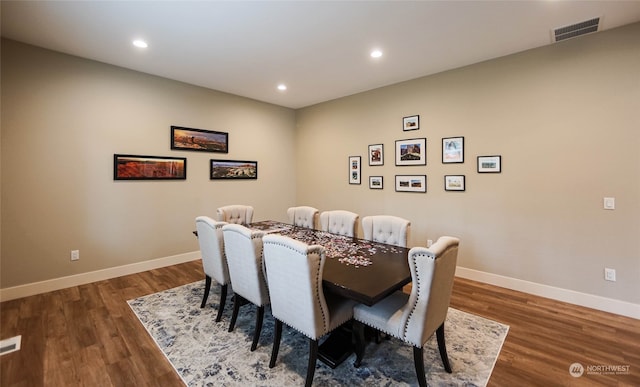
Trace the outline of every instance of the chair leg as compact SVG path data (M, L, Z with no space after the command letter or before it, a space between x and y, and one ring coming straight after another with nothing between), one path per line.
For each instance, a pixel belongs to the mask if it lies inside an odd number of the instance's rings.
M441 358L445 369L447 373L452 373L452 369L449 361L445 343L444 322L443 322L440 327L436 330L436 334L438 346Z
M355 347L356 359L354 363L354 367L358 368L361 364L363 358L365 346L364 324L358 321L353 320L353 333L355 337Z
M224 308L226 302L228 285L221 285L220 301L217 316L215 321L217 322L221 321L221 319Z
M228 332L232 332L234 329L238 314L240 305L241 305L241 298L238 294L234 294L233 303L234 303L232 316L228 330Z
M269 368L274 368L275 364L278 354L281 337L282 329L282 325L283 325L281 321L277 319L275 319L275 324L274 339L271 357L269 365Z
M427 387L424 365L423 360L423 348L419 348L414 346L413 349L414 359L414 363L416 371L419 387Z
M309 339L309 356L307 372L305 387L309 387L312 385L313 377L314 377L317 358L318 352L318 340Z
M259 306L258 308L257 306L256 321L253 341L251 347L251 351L254 351L257 347L257 346L261 332L261 330L263 322L264 310L264 306Z
M210 276L206 275L205 280L205 288L203 297L202 302L200 307L203 308L205 307L206 303L209 293L212 281L212 279Z

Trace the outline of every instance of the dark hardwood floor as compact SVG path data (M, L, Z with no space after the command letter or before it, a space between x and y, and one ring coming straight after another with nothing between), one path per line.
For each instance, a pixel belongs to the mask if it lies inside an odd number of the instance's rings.
M195 261L178 265L6 302L0 304L0 333L2 339L22 334L22 350L0 356L0 386L181 386L181 380L127 305L127 300L203 279L201 262ZM640 321L538 297L472 281L456 278L450 306L510 325L509 331L488 386L599 386L640 386ZM600 372L587 374L587 366L623 366L628 366L628 374L608 374L600 367ZM569 365L580 362L585 368L585 374L577 379L569 374Z

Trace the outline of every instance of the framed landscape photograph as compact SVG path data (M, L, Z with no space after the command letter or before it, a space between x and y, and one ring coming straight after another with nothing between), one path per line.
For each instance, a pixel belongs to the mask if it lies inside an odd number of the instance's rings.
M186 180L186 170L187 162L186 158L178 157L147 156L119 154L114 154L114 180Z
M171 150L187 150L222 153L228 153L228 133L175 126L171 126Z
M415 116L411 116L403 117L403 130L406 131L415 130L419 129L419 115L413 115Z
M426 192L426 175L395 175L395 192L419 192L423 193Z
M397 140L395 143L396 147L395 152L395 158L396 166L415 165L426 165L426 138L419 138L415 139Z
M465 191L465 175L445 175L444 180L445 178L445 191Z
M349 156L349 184L361 184L361 156Z
M369 145L368 149L369 159L369 165L372 166L383 165L384 163L383 144L376 144L374 145Z
M225 179L257 179L258 173L258 161L220 160L210 159L210 180Z
M383 176L370 176L369 179L369 188L372 189L383 189Z
M501 156L497 155L493 156L478 156L477 161L477 169L478 173L501 173Z
M464 137L450 137L448 138L442 138L442 163L464 163Z

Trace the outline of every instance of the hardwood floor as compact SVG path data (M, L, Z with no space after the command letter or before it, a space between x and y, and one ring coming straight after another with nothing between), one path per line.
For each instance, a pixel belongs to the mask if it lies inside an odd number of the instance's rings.
M203 279L201 262L195 261L174 266L6 302L0 304L0 333L2 339L22 335L22 350L0 356L0 386L182 386L181 380L127 305L127 300ZM640 321L529 295L472 281L456 278L450 306L510 325L509 331L488 386L558 386L565 385L640 386ZM603 371L587 374L588 366L628 366L628 374L607 374ZM569 365L580 362L585 368L585 374L577 379L569 374Z

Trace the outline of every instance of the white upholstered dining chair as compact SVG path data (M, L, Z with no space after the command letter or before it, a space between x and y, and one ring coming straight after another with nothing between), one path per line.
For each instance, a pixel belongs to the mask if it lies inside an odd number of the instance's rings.
M269 294L263 268L263 244L262 239L264 232L251 230L241 225L235 224L228 224L222 227L224 239L224 245L232 284L234 292L234 307L228 331L230 332L234 329L240 306L248 301L257 307L253 341L251 347L251 351L256 350L261 331L264 313L264 307L270 303Z
M276 321L273 347L269 367L274 368L277 359L283 323L306 335L309 340L309 355L305 386L311 385L315 371L318 349L318 339L335 329L352 318L354 302L323 291L322 280L325 258L324 247L317 245L309 245L282 235L271 234L264 236L264 257L270 292L272 313Z
M456 267L459 239L445 236L438 239L436 243L429 248L415 247L409 251L408 258L413 283L410 295L399 291L370 307L360 303L354 307L354 329L356 333L356 359L354 366L359 367L364 353L364 333L363 324L384 332L413 346L414 364L419 385L422 387L426 386L426 380L423 359L423 347L435 331L442 362L447 373L452 372L446 350L444 325L448 311Z
M319 210L313 207L307 206L299 206L297 207L292 207L288 208L287 213L289 220L292 225L306 228L317 229L318 225L319 214Z
M217 217L219 221L223 221L228 223L245 225L251 223L253 218L254 209L252 206L244 205L230 205L217 208Z
M320 215L321 230L350 237L356 237L356 231L359 215L350 211L340 210L333 210L331 211L323 211Z
M364 239L372 241L404 247L406 247L409 239L411 222L409 220L395 216L387 215L375 215L373 216L367 216L362 218L362 224Z
M226 301L228 285L230 284L230 278L224 248L222 227L228 223L222 222L218 222L206 216L200 216L196 218L196 227L201 254L203 267L205 274L205 287L202 301L201 308L205 307L213 278L220 286L220 298L216 322L220 322Z

